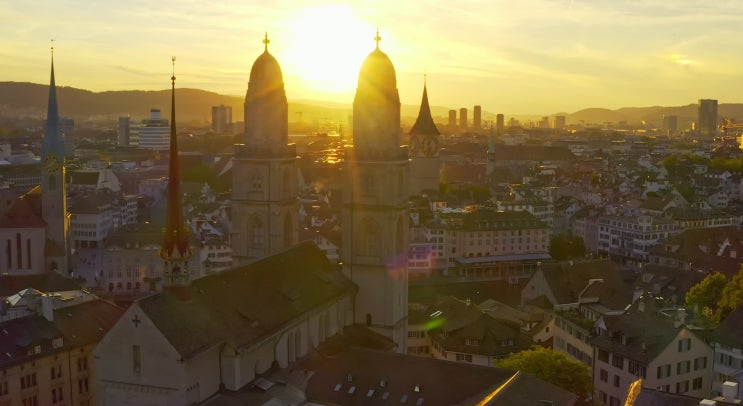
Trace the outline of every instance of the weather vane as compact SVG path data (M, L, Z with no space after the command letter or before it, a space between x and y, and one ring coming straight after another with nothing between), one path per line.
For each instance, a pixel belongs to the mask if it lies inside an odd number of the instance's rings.
M174 56L171 57L172 67L172 75L171 79L174 83L175 79L174 72L174 67L176 59L176 57Z
M54 47L54 43L55 39L52 38L50 41L51 43L51 53L53 57Z
M377 28L376 32L376 36L374 38L375 42L376 40L376 44L377 50L379 47L379 43L381 40L381 38L379 34L379 28Z

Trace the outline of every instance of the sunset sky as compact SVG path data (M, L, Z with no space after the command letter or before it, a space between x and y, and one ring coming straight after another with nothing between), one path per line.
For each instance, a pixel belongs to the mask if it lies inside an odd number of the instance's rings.
M50 38L55 38L55 66L58 84L93 90L166 89L169 84L171 54L176 56L177 86L203 89L231 95L244 95L251 65L263 50L262 37L267 31L270 39L269 49L282 66L288 99L312 99L351 103L361 62L374 47L375 28L380 27L381 47L395 64L402 103L419 104L424 72L427 72L430 104L455 108L481 104L486 111L513 114L545 114L573 112L586 107L669 106L690 104L701 98L717 98L722 103L743 102L743 27L743 1L737 0L517 0L409 0L349 1L255 0L207 2L200 0L95 0L0 0L0 80L48 83Z

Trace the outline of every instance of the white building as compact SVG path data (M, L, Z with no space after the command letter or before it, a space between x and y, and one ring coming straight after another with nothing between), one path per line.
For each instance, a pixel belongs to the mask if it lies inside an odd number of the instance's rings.
M142 120L139 124L131 127L131 134L137 134L139 148L156 150L157 151L169 151L169 145L170 128L168 120L161 117L161 113L159 109L150 109L150 119Z

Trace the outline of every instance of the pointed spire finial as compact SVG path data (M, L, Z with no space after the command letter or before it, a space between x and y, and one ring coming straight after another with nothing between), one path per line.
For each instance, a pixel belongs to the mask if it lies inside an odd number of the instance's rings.
M51 52L52 61L53 63L54 49L54 43L55 39L53 38L50 40L51 44L51 48L50 46Z
M176 78L175 79L174 72L174 67L176 59L176 57L174 56L171 57L172 67L172 72L171 81L173 82L173 86L174 86L174 82Z
M376 31L376 37L375 35L374 39L376 43L376 49L379 49L379 43L381 40L381 36L379 34L379 28L377 28Z
M264 45L264 51L267 52L267 48L270 41L268 37L267 33L266 31L264 38L262 42Z

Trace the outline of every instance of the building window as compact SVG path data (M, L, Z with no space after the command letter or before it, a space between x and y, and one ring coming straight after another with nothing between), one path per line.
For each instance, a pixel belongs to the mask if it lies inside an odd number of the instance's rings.
M703 383L703 377L696 377L692 382L692 388L693 390L697 390L702 389Z
M689 382L690 381L687 380L683 381L677 382L676 387L676 393L685 393L689 391Z
M35 387L37 384L36 374L35 373L31 373L23 376L20 378L21 388L21 389L32 388L30 387Z
M678 352L683 352L690 351L691 349L691 340L690 338L686 338L678 341Z
M690 361L688 360L686 361L682 361L677 363L677 374L684 374L689 372L690 370Z
M605 369L600 369L599 379L603 382L607 382L608 380L608 371L604 370Z
M139 345L135 345L132 348L133 373L137 374L141 373L141 350Z
M614 375L613 381L613 385L616 387L620 387L620 377L618 375Z
M694 359L694 370L705 369L707 366L707 358L706 356L704 357L699 357Z
M87 393L89 392L88 379L87 377L79 379L78 380L78 384L79 394Z
M665 364L667 365L662 365L657 367L657 378L659 379L664 378L670 376L671 369L671 365L669 364Z
M623 357L613 352L612 357L612 365L617 368L622 369L623 369L624 359Z
M77 361L77 368L78 372L87 370L88 368L87 357L83 356L81 356Z

